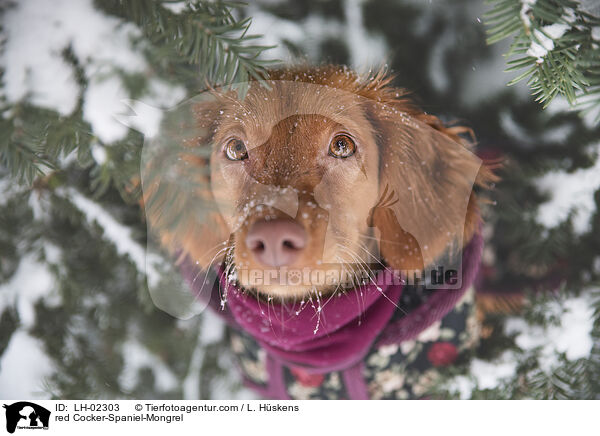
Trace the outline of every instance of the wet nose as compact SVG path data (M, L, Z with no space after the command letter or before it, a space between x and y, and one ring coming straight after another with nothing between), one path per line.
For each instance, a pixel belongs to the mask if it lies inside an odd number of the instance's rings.
M255 222L250 228L246 238L246 246L258 261L264 265L276 267L287 265L291 265L299 256L306 245L307 237L306 232L302 225L293 220L287 219L276 219L268 221L264 220Z

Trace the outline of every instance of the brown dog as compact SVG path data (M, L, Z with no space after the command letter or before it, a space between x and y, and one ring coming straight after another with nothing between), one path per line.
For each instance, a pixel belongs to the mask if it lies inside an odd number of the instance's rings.
M423 113L410 102L405 91L390 86L391 78L381 73L365 79L340 66L308 69L288 69L271 71L267 87L252 81L245 99L230 91L214 91L210 100L194 104L194 135L182 138L184 152L179 155L186 165L185 174L202 185L187 197L176 198L168 205L177 217L176 224L166 225L164 196L174 195L151 184L145 186L144 198L150 223L160 234L164 245L187 255L204 269L222 263L227 253L227 264L238 269L267 271L290 267L313 271L349 268L355 270L373 262L381 262L396 270L421 270L452 251L458 252L471 239L478 225L478 206L473 184L484 186L495 177L467 151L468 143L457 135L471 132L463 127L446 128L436 117ZM314 289L314 284L249 283L248 278L237 275L240 286L257 290L259 294L287 298L302 297ZM324 293L333 292L339 284L335 280L318 290ZM198 203L203 213L190 212L192 203ZM204 147L204 156L194 152Z
M162 245L178 255L182 276L196 295L206 295L216 310L216 290L220 293L221 314L231 323L231 346L247 383L268 398L421 398L437 366L451 364L460 351L471 347L476 339L471 290L481 252L480 220L475 187L485 187L496 178L469 150L469 142L458 135L472 133L464 127L447 128L436 117L423 113L382 73L363 78L343 67L272 70L266 83L251 82L244 97L232 89L213 90L186 103L166 117L164 132L143 161L144 201L150 231L158 236ZM395 277L410 278L410 272L451 271L462 262L467 266L453 276L459 283L441 282L441 292L431 293L430 283L388 282L372 273L396 271ZM198 286L198 278L219 267L225 274L218 283ZM169 305L178 287L159 289ZM353 290L345 292L349 276ZM309 275L296 281L300 271ZM444 340L435 332L443 328Z

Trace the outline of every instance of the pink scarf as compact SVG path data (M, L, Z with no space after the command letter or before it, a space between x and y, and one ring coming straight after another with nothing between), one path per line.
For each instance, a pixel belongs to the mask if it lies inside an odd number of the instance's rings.
M227 305L237 324L257 340L263 348L280 361L296 367L301 366L316 372L329 372L348 367L361 360L367 352L378 334L389 321L397 307L404 286L398 285L384 285L381 276L377 285L370 284L343 294L317 299L314 294L310 300L286 305L279 303L260 301L255 296L244 293L228 282L221 272L221 289L227 293Z
M361 376L361 361L373 346L377 348L384 345L395 344L415 338L418 334L451 311L473 282L477 273L483 248L483 240L480 234L476 234L463 250L462 265L462 288L454 290L437 290L421 305L397 321L389 322L397 307L403 287L398 285L369 284L332 298L327 297L318 302L314 295L311 301L291 305L261 301L254 296L245 293L227 281L222 268L218 271L219 283L209 289L202 289L200 283L216 283L212 281L200 279L197 267L187 258L180 267L181 273L199 299L209 299L209 304L235 328L241 329L253 336L268 353L267 365L270 375L269 386L262 392L264 396L274 398L288 398L283 380L283 366L301 367L311 373L325 373L341 369L351 398L366 399L368 395ZM219 292L226 292L227 301L224 307L220 307Z

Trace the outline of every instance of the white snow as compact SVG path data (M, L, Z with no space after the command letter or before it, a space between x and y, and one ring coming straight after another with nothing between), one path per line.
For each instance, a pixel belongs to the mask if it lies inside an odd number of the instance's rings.
M0 207L5 205L10 198L15 188L15 184L7 177L3 178L0 178Z
M86 119L94 120L93 126L95 131L101 140L108 143L121 139L126 135L129 127L133 128L145 134L147 138L154 136L158 132L164 109L169 108L180 102L185 96L185 91L183 87L177 87L155 78L150 80L148 93L141 100L130 100L126 90L120 79L114 75L107 78L95 79L94 84L87 92L84 104L84 114ZM134 113L133 117L126 114L128 106Z
M530 135L528 131L516 120L513 114L508 110L502 110L499 115L500 124L504 132L510 137L519 142L522 147L531 147L542 142L549 142L556 143L561 146L567 146L569 145L565 142L574 129L571 123L560 124L556 123L549 123L550 125L545 131L534 136Z
M365 6L365 0L346 0L344 3L344 12L346 17L345 30L346 39L348 43L347 46L350 51L350 64L356 70L362 72L366 69L376 66L383 65L387 57L387 46L382 36L370 34L364 25L363 12Z
M569 136L575 128L574 126L568 123L556 125L547 128L546 131L541 134L540 137L542 141L554 142L558 143L562 145L568 146L569 145L565 142Z
M433 48L430 53L428 71L431 82L435 89L441 92L446 91L450 85L450 81L444 63L446 59L446 52L454 46L455 42L454 34L447 31L439 35Z
M523 318L509 318L505 325L505 332L509 335L517 333L515 340L517 345L524 351L528 351L541 347L539 362L541 368L546 371L550 371L558 365L556 358L557 353L565 353L567 359L572 360L588 357L591 351L593 343L591 335L593 324L593 306L588 293L578 297L571 298L560 303L560 326L552 325L545 327L528 325Z
M532 139L526 130L522 126L518 124L514 118L512 113L507 109L504 110L499 113L500 124L505 133L511 137L522 143L528 143L532 142Z
M504 380L508 380L515 375L518 361L516 355L510 351L506 351L499 357L491 362L480 359L473 359L470 364L470 368L467 375L457 376L450 380L446 386L450 392L458 392L460 399L469 399L473 390L477 388L480 389L492 389L498 387Z
M550 200L540 205L536 217L538 222L548 228L554 227L566 220L569 214L573 213L573 229L578 234L582 234L590 230L592 215L595 211L594 192L600 188L600 159L597 159L594 165L590 168L577 170L571 174L561 170L552 171L537 179L536 183L540 191L550 194ZM600 154L600 143L596 147Z
M567 99L561 95L557 95L544 110L550 115L554 115L554 114L578 111L578 108L570 105ZM594 129L598 124L597 120L600 116L600 108L596 107L596 110L590 110L584 113L580 112L579 114L585 126L590 129ZM587 95L579 95L577 99L577 103L583 106L588 102L593 102L593 96Z
M536 3L536 0L521 0L521 4L520 15L521 20L526 27L529 28L531 27L531 21L528 14L531 10L532 6Z
M553 23L555 24L544 26L543 28L544 32L551 38L554 40L561 38L571 27L570 25L561 23Z
M129 39L136 29L132 26L125 26L118 19L106 16L94 9L91 0L80 0L75 2L68 0L28 0L18 2L14 8L9 8L3 21L6 34L6 44L0 59L0 63L5 69L4 77L8 99L12 102L28 97L31 102L39 106L55 109L63 115L69 114L75 107L77 97L80 91L74 77L72 68L63 58L61 52L70 46L76 55L83 63L87 73L92 74L103 65L117 66L127 71L137 71L146 66L141 55L130 49Z
M49 398L48 394L43 387L44 379L52 374L54 368L51 361L44 352L42 343L31 336L22 329L18 329L11 337L9 344L0 359L0 398L5 399L34 398Z
M471 364L471 374L476 379L478 387L481 389L490 389L496 387L502 380L513 376L516 372L516 360L511 352L504 352L495 362L487 362L476 358Z
M83 110L84 118L91 121L95 133L103 142L108 143L121 139L126 135L128 130L127 126L115 120L114 115L123 109L121 101L128 96L124 87L119 78L115 76L110 76L105 78L92 79L91 84L86 93Z
M449 392L457 393L460 400L470 399L472 392L475 388L475 381L471 378L467 376L461 375L462 376L457 376L452 379L445 385Z
M594 259L593 264L593 271L598 274L600 274L600 256L598 256Z
M123 22L117 18L105 15L93 7L93 0L52 0L24 0L8 10L4 22L7 39L0 61L0 65L5 69L4 79L6 96L11 103L25 99L36 105L56 110L63 115L69 115L74 109L80 92L84 93L83 116L100 140L109 143L123 138L127 133L127 127L116 119L126 108L122 101L130 97L116 71L139 73L147 71L149 67L139 47L134 47L132 41L141 33L134 25ZM148 103L161 107L168 107L183 97L183 88L168 85L155 79L151 79ZM89 82L86 90L81 90L75 81L73 68L62 57L62 51L70 46L83 69Z
M172 12L176 14L178 14L184 10L185 10L187 6L187 2L185 1L180 1L178 2L164 2L163 1L162 6L168 9Z
M311 37L303 27L303 23L280 19L274 15L260 9L256 5L248 4L247 13L252 17L252 21L249 32L253 34L260 34L264 35L262 41L266 45L276 45L269 51L269 55L274 58L289 62L292 58L291 54L285 45L281 43L283 39L287 40L295 44L299 44L305 39L310 40Z
M225 324L222 318L221 318L211 310L205 310L202 314L202 320L203 320L200 334L202 343L205 344L209 344L218 342L222 340L224 336L225 330Z
M17 270L8 282L0 286L0 314L8 307L16 307L22 327L31 328L35 323L35 305L38 300L51 294L54 290L55 282L52 274L46 265L38 262L32 254L27 254L22 257ZM50 299L55 302L57 299Z
M532 34L533 36L530 46L526 53L530 56L535 57L538 63L542 63L544 58L549 51L553 50L555 46L554 41L560 38L571 28L571 24L559 23L553 23L555 24L543 26L541 30L535 29ZM568 14L563 16L562 19L567 22L571 22L573 19L573 13L571 9L571 15Z
M117 121L123 125L139 131L144 134L146 140L153 137L159 132L160 125L165 109L171 108L182 101L186 97L186 92L183 87L175 86L155 78L150 80L147 95L141 100L133 100L122 98L115 105L117 111L112 114L112 120Z
M196 345L191 357L188 372L183 382L183 398L189 400L199 399L201 397L200 386L200 378L202 365L206 356L205 350L207 345L224 340L225 324L223 319L210 310L205 310L200 316L202 320L201 326ZM226 350L218 356L218 366L225 371L224 377L211 380L211 399L258 399L257 394L249 389L241 386L239 389L232 390L231 386L240 384L241 378L238 370L233 363L233 358L232 354L229 350ZM191 321L180 321L180 327L190 322Z
M283 19L261 9L254 4L249 4L247 14L253 18L249 33L260 34L264 36L260 43L278 46L269 51L269 57L276 58L286 61L297 61L282 42L287 41L300 46L304 49L311 60L318 61L320 53L319 47L322 42L330 38L338 38L343 34L348 42L347 46L349 53L351 66L361 72L366 72L370 68L383 65L387 59L388 49L384 38L380 35L370 33L366 28L363 21L363 0L346 0L343 4L343 9L346 20L345 22L315 14L309 14L304 20L294 21Z
M70 35L64 31L64 22L68 16L63 19L53 13L61 10L61 2L47 2L43 1L23 1L13 8L8 9L3 21L6 40L3 52L0 56L0 64L5 70L4 76L6 97L11 102L18 101L28 96L30 101L36 105L55 109L63 115L67 115L74 109L79 91L71 67L62 59L61 50L69 45ZM62 7L66 6L63 0Z
M576 104L587 109L579 114L582 119L585 126L591 129L595 129L599 125L600 115L600 106L597 102L596 95L592 94L587 94L580 93L578 94ZM579 108L574 106L573 110L577 110Z
M195 400L200 398L200 381L201 369L205 354L205 347L201 335L198 335L196 347L195 348L190 359L188 372L183 382L182 391L183 389L183 399L188 400Z
M122 355L124 359L124 368L122 372L119 376L119 381L125 390L130 391L135 388L138 382L139 370L145 368L150 368L154 374L155 380L155 388L161 391L166 392L175 389L178 384L177 378L165 363L144 346L134 339L135 334L130 334L128 339L122 346Z
M123 99L121 103L129 107L130 111L130 114L117 115L115 119L125 126L139 131L144 134L146 140L155 136L159 131L161 119L164 113L162 109L150 105L140 101Z
M563 8L563 14L561 18L567 23L572 24L576 21L577 17L574 9L566 7L567 8ZM585 11L585 9L580 6L579 8ZM594 1L596 0L592 0L590 1Z
M550 325L546 327L528 324L523 318L514 317L508 318L505 324L505 335L515 335L515 343L525 354L523 355L509 349L492 361L487 361L480 359L473 359L466 375L456 376L447 382L446 387L450 392L456 392L462 400L470 398L474 389L492 389L498 387L501 383L511 381L516 374L518 363L539 347L540 351L538 363L543 371L550 372L560 364L557 360L557 353L565 353L567 359L572 361L589 356L593 345L593 340L591 336L593 325L593 318L592 291L588 290L580 296L554 302L545 307L546 318L555 317L559 318L559 325Z
M554 43L552 39L548 37L538 29L535 29L533 32L534 39L533 37L530 47L526 53L530 56L537 58L537 63L542 62L544 57L546 56L548 52L554 49Z
M106 150L104 146L97 143L96 143L91 146L91 153L93 158L98 165L103 165L106 161L107 159L107 155Z
M257 393L245 387L241 386L238 389L232 390L231 386L237 382L240 378L238 368L233 363L231 353L227 352L218 355L217 360L217 365L225 371L226 377L215 379L211 385L211 399L218 400L255 400L260 399Z
M25 398L44 398L48 397L43 385L44 379L52 373L53 367L51 361L44 352L42 343L27 333L35 324L36 319L35 304L42 299L47 306L55 307L61 303L60 296L57 292L55 279L47 264L40 262L34 254L28 253L22 256L17 269L10 279L0 286L0 314L7 309L14 308L17 312L20 323L17 330L12 334L7 348L0 356L0 398L6 399ZM43 247L47 262L53 264L60 260L60 249L46 242ZM37 194L33 193L30 198Z
M154 267L160 264L163 260L159 256L152 253L146 253L145 249L132 238L131 229L118 222L106 211L98 204L84 196L73 188L69 188L56 191L72 201L75 206L84 214L86 220L90 223L96 222L103 229L104 237L114 245L120 255L127 255L137 267L138 271L145 271L147 276L149 286L153 287L157 284L160 278L160 272Z

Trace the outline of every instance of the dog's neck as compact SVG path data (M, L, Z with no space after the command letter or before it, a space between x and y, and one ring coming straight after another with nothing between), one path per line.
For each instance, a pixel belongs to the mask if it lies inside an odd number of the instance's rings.
M235 282L229 281L222 266L214 280L207 280L206 274L198 270L197 266L187 258L180 264L180 271L196 297L217 311L233 327L244 331L252 336L270 354L287 365L307 368L315 372L327 372L345 368L363 358L378 337L376 346L396 344L413 337L444 316L450 311L473 282L477 273L483 247L483 238L478 232L464 249L462 256L462 282L460 288L452 290L439 289L427 297L425 302L394 322L390 322L392 315L398 310L400 297L408 288L402 285L385 285L388 281L382 275L384 282L359 287L338 297L317 301L315 297L295 305L281 304L274 301L264 301L236 287Z
M271 354L293 366L300 366L320 372L330 371L346 367L362 359L376 337L389 321L396 310L404 285L388 285L386 276L377 276L377 282L360 286L344 294L338 294L323 297L317 292L295 303L281 303L270 300L264 301L238 288L234 282L229 280L222 268L220 272L220 292L225 302L224 306L231 314L238 326L251 335Z

